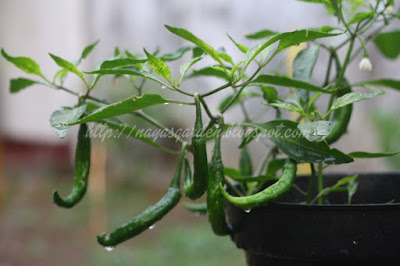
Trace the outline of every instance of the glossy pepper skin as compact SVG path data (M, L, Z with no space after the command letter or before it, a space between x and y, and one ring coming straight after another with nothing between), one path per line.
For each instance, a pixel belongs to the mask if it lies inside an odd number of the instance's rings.
M192 139L193 165L194 169L193 174L193 178L192 182L184 187L185 193L187 197L193 200L197 199L203 195L207 189L208 175L208 164L206 146L206 138L204 133L202 119L200 101L198 92L194 96L196 108L196 118L194 126L194 130Z
M345 133L346 133L348 124L349 124L352 112L352 104L350 104L340 108L334 112L333 117L331 131L330 133L325 140L326 140L328 144L330 144L336 141ZM350 92L351 92L351 88L347 88L345 89L339 90L336 97L340 97ZM346 80L345 83L347 84Z
M56 205L66 208L70 208L77 204L81 200L85 194L87 189L88 178L90 170L91 152L91 143L90 136L87 135L88 129L87 124L81 124L79 130L78 134L78 138L75 155L75 171L74 184L73 188L71 192L67 197L63 198L59 195L57 191L53 191L53 200Z
M221 156L221 142L222 128L223 124L222 117L219 117L220 123L215 140L215 144L213 152L212 158L209 165L209 176L207 192L207 209L209 221L215 234L220 236L227 235L231 232L227 224L225 216L224 203L225 205L225 199L219 187L224 178L224 168Z
M106 247L113 247L141 233L157 222L177 205L181 197L180 185L181 171L186 145L183 145L178 164L173 178L165 194L159 202L148 208L133 219L119 227L110 233L102 233L97 236L97 241L102 245Z
M288 192L292 186L296 177L297 165L295 161L291 159L287 159L282 171L281 177L275 183L261 191L253 195L249 196L238 197L232 196L220 185L219 187L222 193L227 200L234 205L241 208L245 209L249 209L261 206L278 198Z

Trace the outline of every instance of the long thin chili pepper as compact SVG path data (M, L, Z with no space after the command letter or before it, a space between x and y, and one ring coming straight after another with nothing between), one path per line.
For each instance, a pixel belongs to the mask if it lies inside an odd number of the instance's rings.
M207 189L208 175L208 165L206 147L206 138L204 133L201 112L201 106L198 92L194 96L196 107L196 118L195 122L193 135L192 139L193 157L193 163L194 169L193 178L192 182L188 185L184 187L185 192L187 197L194 200L202 196Z
M61 207L67 208L71 208L81 200L85 194L87 189L88 178L90 170L91 146L90 136L87 135L88 129L87 124L81 124L79 129L75 155L75 170L74 185L70 194L66 198L62 198L57 191L53 191L53 200L55 204Z
M267 203L276 199L284 194L289 191L293 184L296 176L297 165L295 161L288 158L282 170L282 174L278 181L266 188L262 191L250 196L238 197L231 196L222 186L221 183L219 186L222 193L226 199L234 205L245 209L249 209L261 206Z
M102 245L108 247L113 247L141 233L153 225L175 207L181 198L180 183L182 165L185 154L186 147L186 143L183 144L177 167L173 178L168 189L162 199L154 205L148 208L140 214L130 221L122 225L110 233L102 233L97 236L97 241Z
M219 186L224 178L224 168L221 156L221 139L222 133L223 119L221 115L219 118L219 125L215 142L212 158L209 165L209 176L207 192L207 208L209 221L215 234L223 236L229 234L230 230L226 222L224 206L225 200L219 187Z

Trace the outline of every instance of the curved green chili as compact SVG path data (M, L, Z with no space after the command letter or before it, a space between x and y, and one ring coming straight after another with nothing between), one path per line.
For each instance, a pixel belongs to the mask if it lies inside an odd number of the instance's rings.
M91 143L90 138L87 134L88 128L86 124L81 124L79 129L75 155L75 170L74 185L72 190L70 194L65 198L61 198L57 191L53 191L53 200L55 204L61 207L67 208L71 208L81 200L85 194L87 189L88 178L90 170L91 147Z
M216 235L228 235L230 232L229 228L226 222L224 206L225 200L219 187L219 186L224 178L224 167L222 162L221 153L221 139L222 133L223 119L221 115L219 118L219 125L215 142L212 158L209 164L209 176L207 192L207 209L209 221L211 224L213 230Z
M206 147L206 138L204 133L201 113L201 109L199 95L197 92L194 97L196 106L196 118L195 122L193 135L192 139L193 157L193 165L194 167L193 180L190 184L184 187L185 192L186 196L193 200L194 200L202 196L207 189L208 175L208 165Z
M350 104L335 110L333 117L331 129L330 133L326 138L327 143L330 144L336 141L345 133L346 133L348 124L349 124L352 112L352 104ZM339 90L336 97L340 97L347 93L351 92L351 88L347 88L345 89Z
M278 181L273 184L262 191L250 196L238 197L231 196L220 184L220 189L222 193L227 200L234 205L245 209L249 209L261 206L267 203L276 199L284 194L289 191L293 184L296 176L297 165L295 161L288 158L282 170L282 174Z
M196 213L205 214L207 213L207 203L201 203L195 204L197 203L184 202L183 204L184 208L186 208L188 210Z
M102 245L108 247L113 247L120 243L125 241L141 233L153 225L175 207L181 198L180 183L182 164L186 148L186 144L183 144L178 164L173 178L168 189L162 199L154 205L148 208L140 214L130 221L122 225L110 233L102 233L97 236L97 241Z

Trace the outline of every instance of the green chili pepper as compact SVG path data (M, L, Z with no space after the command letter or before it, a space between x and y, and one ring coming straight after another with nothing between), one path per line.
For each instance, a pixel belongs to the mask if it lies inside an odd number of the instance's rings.
M185 166L184 171L185 175L184 188L185 188L190 185L192 176L192 174L189 161L188 161L187 157L185 157L184 162L184 168Z
M262 191L250 196L238 197L231 196L220 184L220 189L226 199L234 205L245 209L249 209L261 206L269 202L274 200L288 192L292 186L294 182L296 175L297 166L296 162L288 158L282 170L282 174L278 181L273 184Z
M183 204L184 208L185 208L190 211L197 213L206 214L207 212L207 203L203 203L195 204L197 203L184 202Z
M251 159L247 146L245 146L241 149L239 165L240 169L241 176L251 176L253 172L253 168Z
M207 189L208 175L208 165L206 147L206 140L203 128L199 95L197 92L194 97L196 106L196 118L195 122L193 135L192 139L193 157L193 165L194 167L193 180L190 184L184 187L185 192L187 197L194 200L202 196Z
M186 144L184 144L181 151L179 161L173 178L165 194L159 202L150 207L130 221L122 225L110 233L102 233L97 236L97 241L102 245L108 247L113 247L120 243L125 241L141 233L153 225L175 207L181 198L180 183L182 164L186 148Z
M327 143L330 144L336 141L347 131L347 127L349 123L351 117L352 111L352 104L349 104L336 110L334 113L332 122L331 131L329 135L326 138ZM347 93L351 92L351 88L347 88L345 89L339 90L336 97L340 97Z
M90 170L91 144L90 138L91 137L87 136L88 128L86 124L81 124L79 130L78 134L78 138L75 155L75 170L74 185L72 190L70 194L64 199L59 195L57 191L53 191L53 200L55 204L61 207L70 208L72 207L80 201L86 193L87 187L88 178Z
M219 186L224 178L224 167L222 162L221 153L221 139L222 133L223 119L221 115L219 118L219 125L215 142L212 158L209 165L209 176L207 192L207 208L209 221L211 224L213 230L216 235L228 235L230 232L229 228L226 222L224 206L225 200L219 187Z

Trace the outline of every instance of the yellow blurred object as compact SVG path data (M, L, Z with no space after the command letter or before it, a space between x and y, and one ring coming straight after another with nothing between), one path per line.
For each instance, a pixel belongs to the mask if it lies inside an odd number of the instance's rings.
M299 52L307 47L307 43L301 43L300 45L296 46L291 46L288 50L288 54L286 59L287 73L290 73L291 76L293 71L292 67L292 64L296 56ZM307 163L303 163L305 164L298 164L297 169L297 174L300 175L306 175L311 173L311 169L309 164ZM291 113L291 118L292 120L296 120L299 114L294 112Z

